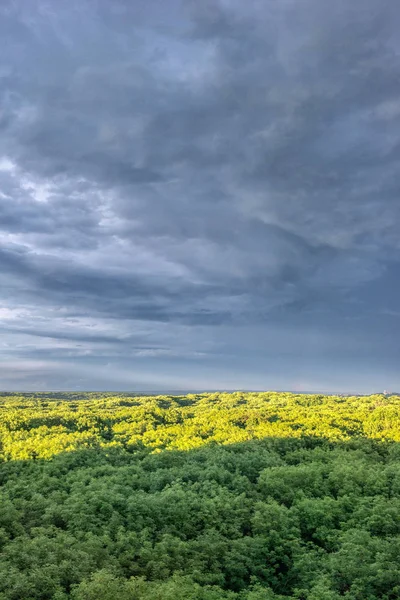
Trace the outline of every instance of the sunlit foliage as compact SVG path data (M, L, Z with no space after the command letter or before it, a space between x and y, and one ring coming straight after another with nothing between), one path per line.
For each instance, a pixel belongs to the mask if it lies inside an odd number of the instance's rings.
M13 395L0 397L0 600L235 600L375 600L400 598L400 398L396 396L342 397L272 393L217 393L174 397L135 397L98 394Z

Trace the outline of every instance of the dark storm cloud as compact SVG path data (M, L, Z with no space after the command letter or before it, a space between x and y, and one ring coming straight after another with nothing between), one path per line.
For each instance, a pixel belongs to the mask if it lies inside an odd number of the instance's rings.
M58 361L57 376L71 368L65 357L87 352L94 366L108 354L112 359L110 381L122 378L128 357L141 356L151 369L151 357L175 356L177 363L157 365L161 382L171 367L178 381L184 356L218 357L222 380L243 387L228 365L238 361L263 386L274 385L275 379L262 379L264 355L277 372L292 368L295 355L309 356L307 380L333 385L329 372L332 361L348 382L339 346L354 348L352 339L363 340L357 347L366 364L391 362L400 319L396 311L400 213L398 173L400 153L400 46L397 36L400 14L396 3L374 0L330 3L317 0L183 2L73 1L66 3L35 0L31 3L4 1L0 8L1 55L0 60L0 321L4 359L43 360L38 381L55 381L48 373L51 356ZM285 344L292 348L291 361L285 362ZM318 345L307 333L319 329ZM31 381L28 365L20 372ZM91 382L89 366L82 379ZM386 353L381 341L389 336ZM245 362L251 358L255 372Z

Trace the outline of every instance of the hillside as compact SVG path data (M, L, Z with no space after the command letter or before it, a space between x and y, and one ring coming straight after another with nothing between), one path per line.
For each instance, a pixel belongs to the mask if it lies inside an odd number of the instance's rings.
M0 466L0 600L154 600L339 600L391 600L400 597L400 400L398 396L343 397L278 393L203 394L183 396L134 397L76 393L72 394L3 396L0 400L1 461Z

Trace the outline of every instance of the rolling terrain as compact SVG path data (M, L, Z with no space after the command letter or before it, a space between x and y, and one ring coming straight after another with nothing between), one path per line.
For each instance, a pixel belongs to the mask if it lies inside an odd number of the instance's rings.
M1 461L0 466L0 600L159 600L339 600L393 600L400 595L400 397L379 395L360 397L237 392L144 397L79 393L3 395L0 400Z

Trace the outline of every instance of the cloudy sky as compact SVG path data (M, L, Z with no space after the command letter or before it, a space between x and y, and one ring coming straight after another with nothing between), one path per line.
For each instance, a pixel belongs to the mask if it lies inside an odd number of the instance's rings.
M124 390L230 389L277 389L368 392L400 389L400 8L395 0L151 0L1 0L0 13L0 390L94 389Z

